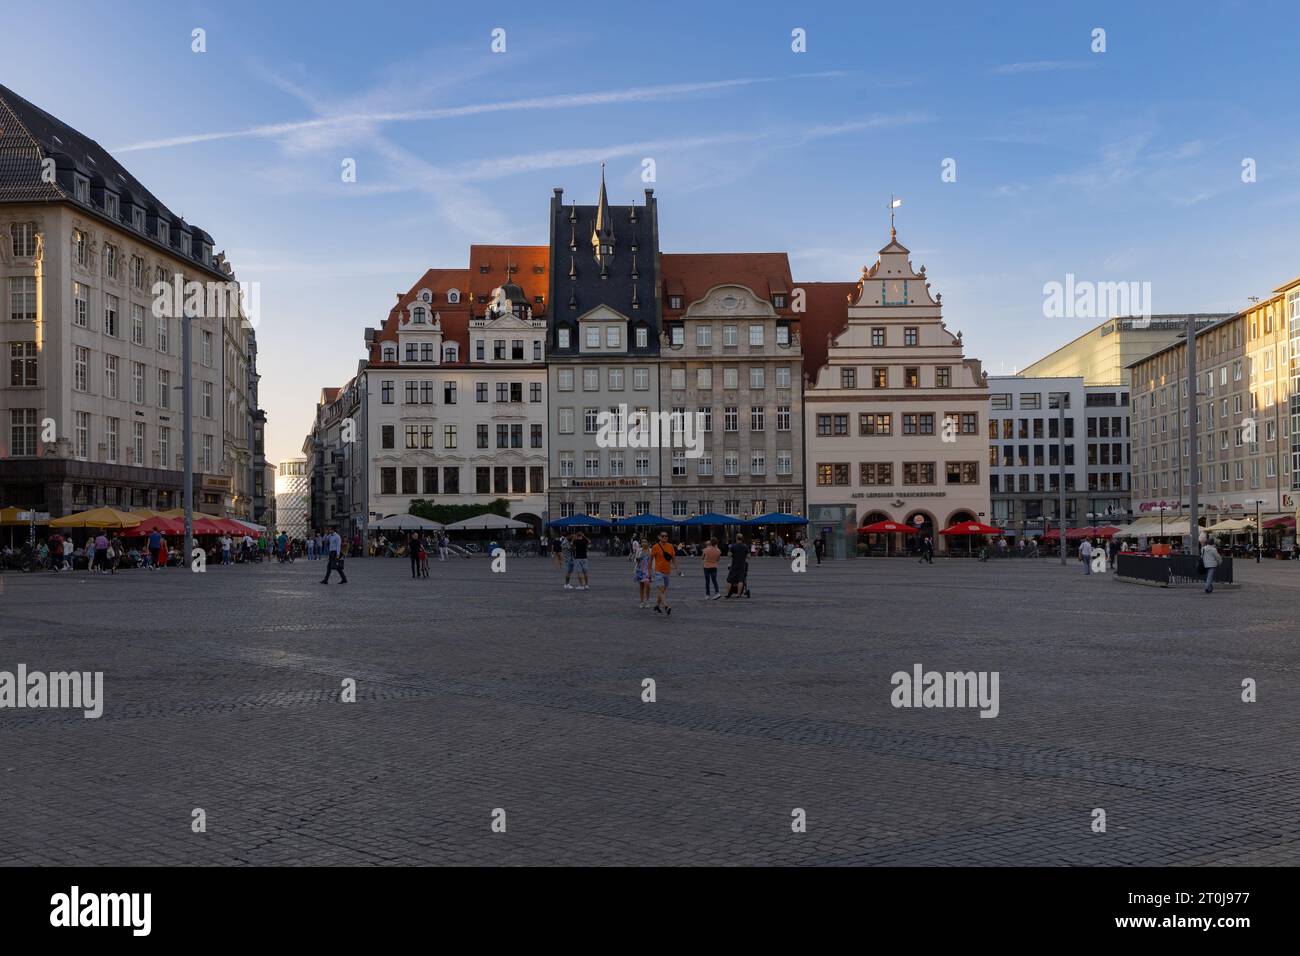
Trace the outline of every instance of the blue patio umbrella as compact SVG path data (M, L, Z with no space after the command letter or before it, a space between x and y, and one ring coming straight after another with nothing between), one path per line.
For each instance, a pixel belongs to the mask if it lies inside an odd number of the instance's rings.
M710 512L689 518L679 523L688 526L723 526L740 525L744 523L739 519L728 515Z
M671 519L652 514L642 514L627 518L617 520L617 527L647 527L675 525L679 523Z
M743 523L750 525L805 525L809 523L807 519L799 516L784 513L774 512L754 517Z
M549 522L549 527L562 529L591 527L600 528L608 528L612 526L610 521L585 514L576 514L568 517Z

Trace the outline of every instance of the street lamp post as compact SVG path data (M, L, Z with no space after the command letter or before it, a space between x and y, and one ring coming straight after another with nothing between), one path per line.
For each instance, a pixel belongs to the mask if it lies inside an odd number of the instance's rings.
M1255 502L1256 506L1256 544L1255 548L1256 552L1256 563L1259 564L1261 559L1262 543L1262 534L1260 522L1260 508L1262 504L1262 500L1258 498Z

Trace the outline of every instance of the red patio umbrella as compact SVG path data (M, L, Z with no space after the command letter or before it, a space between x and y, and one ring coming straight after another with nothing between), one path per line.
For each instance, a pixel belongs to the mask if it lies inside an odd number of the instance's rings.
M155 530L164 535L179 535L184 533L184 520L160 517L152 517L141 520L139 524L131 528L124 529L123 536L130 537L147 536Z
M1282 516L1282 517L1271 519L1263 523L1262 530L1268 530L1278 528L1294 528L1296 525L1296 520L1294 516Z
M216 535L225 533L223 527L219 523L220 519L205 517L195 516L193 523L193 533L197 535Z
M940 531L944 535L999 535L1003 533L1001 529L977 522L961 522Z
M871 534L899 532L904 533L919 533L919 529L909 525L888 520L883 520L856 529L858 534Z

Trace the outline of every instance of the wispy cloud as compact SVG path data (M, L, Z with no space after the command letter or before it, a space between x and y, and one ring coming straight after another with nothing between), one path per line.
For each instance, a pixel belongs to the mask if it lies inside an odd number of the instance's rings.
M1042 60L1040 61L1028 61L1003 64L993 67L990 72L999 75L1068 71L1094 68L1096 64L1092 61L1086 60L1076 60L1060 61Z
M684 96L715 92L790 79L842 76L837 70L791 77L741 78L691 83L684 83L525 98L429 109L351 112L308 119L266 124L234 130L188 134L133 143L111 149L113 153L160 149L220 140L255 137L274 138L294 133L338 127L377 126L381 124L438 121L499 112L570 109L631 102L653 102Z

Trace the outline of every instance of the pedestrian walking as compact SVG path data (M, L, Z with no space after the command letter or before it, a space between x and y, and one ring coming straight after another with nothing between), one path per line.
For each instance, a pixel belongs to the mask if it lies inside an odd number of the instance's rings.
M743 535L738 534L729 549L731 560L727 577L728 590L723 597L727 598L744 596L748 598L747 576L749 548L744 542Z
M1079 549L1079 554L1084 566L1084 575L1091 575L1091 557L1093 549L1090 540L1085 538L1082 542Z
M1202 546L1200 554L1200 562L1205 574L1205 593L1213 593L1213 580L1217 569L1222 563L1221 556L1212 541L1207 540L1206 544Z
M572 535L566 535L561 538L560 547L556 553L557 565L564 570L564 589L572 589L571 578L574 566Z
M921 556L917 563L926 563L933 564L934 543L932 538L927 534L923 539L921 546Z
M342 547L341 539L334 527L330 527L325 538L325 546L324 550L327 561L327 569L325 577L320 583L328 585L332 572L337 571L339 575L341 584L347 584L347 578L344 572L344 560L341 553Z
M589 590L588 557L589 540L582 531L577 531L573 537L573 571L577 574L578 583L575 589L582 590Z
M818 534L814 542L814 550L816 558L816 563L820 565L826 549L826 543L823 535Z
M413 579L420 577L419 555L421 547L419 534L416 532L411 532L407 537L406 544L410 563L411 577Z
M656 587L656 599L655 608L656 612L671 615L671 607L666 599L672 573L677 567L677 557L675 548L669 541L669 534L665 531L660 531L657 543L652 547L650 552L654 567L654 579Z
M716 600L721 597L717 576L719 562L721 554L716 538L711 538L703 550L702 557L702 567L704 572L706 593L704 598Z
M638 586L640 603L639 607L643 609L650 606L650 596L653 573L651 556L644 540L633 539L635 547L634 572L634 579Z

